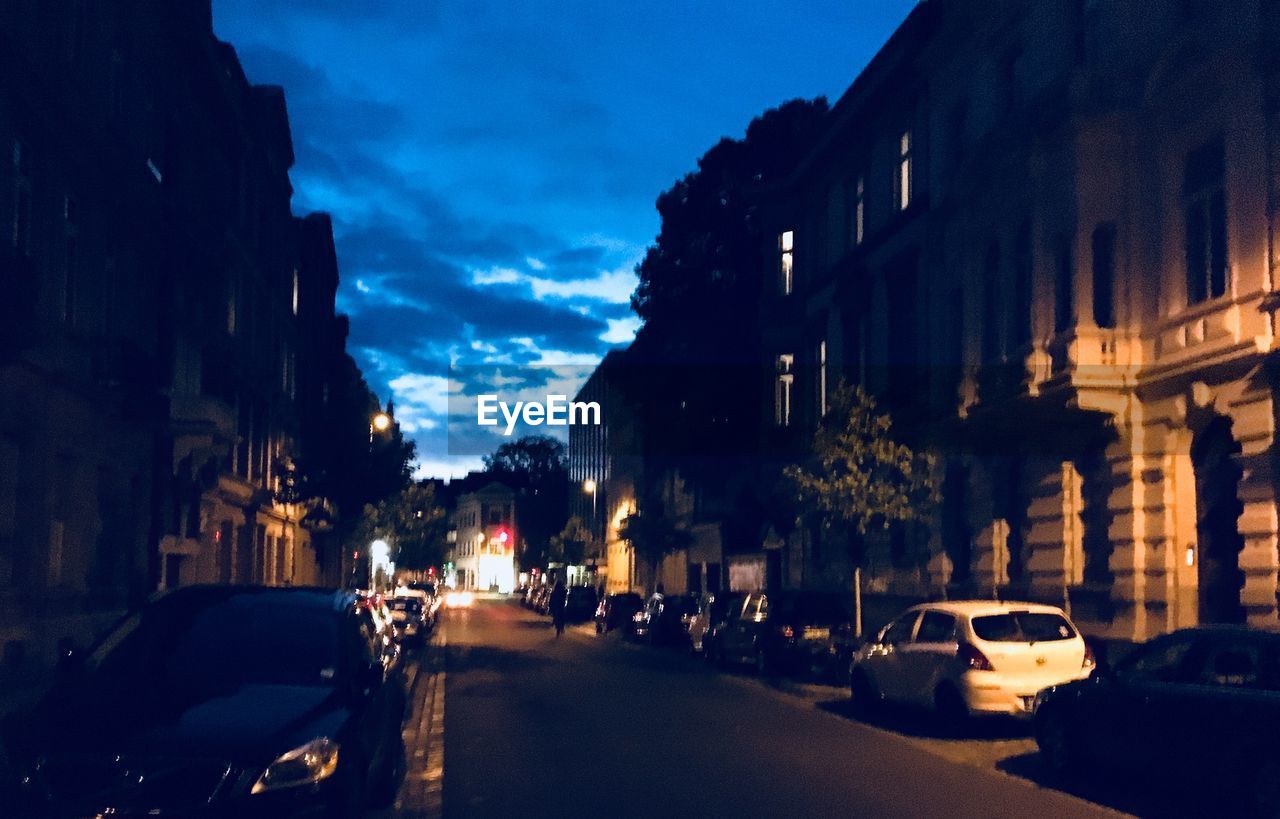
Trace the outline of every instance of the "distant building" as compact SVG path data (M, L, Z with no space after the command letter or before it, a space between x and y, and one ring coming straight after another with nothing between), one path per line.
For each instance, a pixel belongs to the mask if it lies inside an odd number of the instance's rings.
M1268 2L983 2L932 0L920 4L833 108L828 132L787 183L762 192L763 217L771 227L761 308L771 319L769 381L760 385L772 422L762 433L765 451L792 451L810 437L840 376L867 385L880 397L903 437L939 452L943 501L927 526L897 527L868 539L865 572L869 591L905 597L995 595L1065 603L1085 629L1114 638L1137 639L1195 623L1235 622L1277 629L1276 369L1280 207L1280 77L1271 55L1280 37L1280 7ZM848 551L803 529L779 544L787 584L848 586Z
M447 562L451 564L452 584L459 589L510 592L515 586L519 529L515 517L515 495L510 488L498 482L491 482L478 490L459 496L451 520L451 534Z

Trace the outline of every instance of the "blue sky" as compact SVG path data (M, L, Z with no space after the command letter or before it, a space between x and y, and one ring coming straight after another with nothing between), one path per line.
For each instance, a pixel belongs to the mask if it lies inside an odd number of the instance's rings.
M788 99L824 95L834 101L916 3L912 0L701 2L429 0L214 0L215 33L236 46L250 81L284 85L293 128L295 211L326 210L333 214L341 271L339 308L351 316L350 348L380 398L394 397L403 430L418 442L420 475L462 474L502 440L476 428L462 396L500 390L509 400L562 389L571 392L610 347L627 344L639 323L629 308L635 265L659 228L653 201L722 136L741 136L753 116Z

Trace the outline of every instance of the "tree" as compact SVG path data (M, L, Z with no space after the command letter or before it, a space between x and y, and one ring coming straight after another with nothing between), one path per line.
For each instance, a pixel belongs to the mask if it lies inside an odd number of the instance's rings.
M568 564L579 564L583 561L587 545L591 539L591 534L579 516L572 516L568 520L563 530L551 538L548 555L549 559Z
M631 306L645 322L634 345L640 376L628 399L642 415L648 459L657 473L673 469L705 491L723 487L727 476L741 474L750 455L742 451L742 441L751 439L758 426L759 402L726 400L728 396L753 394L758 386L762 322L758 301L766 272L760 262L760 249L766 242L758 212L760 185L782 180L809 149L826 123L827 103L821 99L790 101L755 118L742 139L723 139L699 158L698 167L659 196L656 204L661 220L660 232L636 269L639 281ZM651 389L655 377L663 381L663 390Z
M529 568L544 563L554 537L564 529L568 516L568 495L569 489L567 453L564 443L548 436L527 436L502 445L484 460L486 472L490 477L511 487L516 493L517 520L523 545L520 567Z
M671 518L653 511L637 510L624 518L619 528L618 535L634 552L637 560L643 561L650 569L656 587L660 562L665 556L688 546L692 538L686 530L679 528Z
M444 557L445 511L436 498L434 484L428 481L414 483L387 499L366 506L353 538L362 550L379 538L391 544L393 559L399 568L422 569L441 563Z
M874 398L858 386L852 388L842 381L833 392L828 411L813 438L813 457L807 466L789 466L784 472L802 501L827 529L844 528L850 536L851 546L855 545L855 599L860 603L861 537L870 531L925 519L940 497L932 454L916 452L893 438L890 415L879 411ZM859 610L855 613L859 634L862 621Z

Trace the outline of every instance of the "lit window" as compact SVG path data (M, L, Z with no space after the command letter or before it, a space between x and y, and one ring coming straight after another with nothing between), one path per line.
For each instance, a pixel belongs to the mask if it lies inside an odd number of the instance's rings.
M827 346L825 340L819 342L817 350L817 380L818 404L822 417L827 413Z
M794 253L794 231L788 230L780 234L779 245L780 259L779 263L780 281L780 288L783 295L790 295L793 289Z
M865 236L865 177L859 176L856 181L854 190L855 198L853 212L853 232L855 245L861 245Z
M905 210L911 205L912 168L912 132L908 130L901 134L899 142L899 152L898 171L896 183L897 204L898 210Z
M777 357L777 373L775 385L775 419L777 426L782 427L790 426L791 421L791 393L794 380L793 368L794 364L794 356L790 354L784 354Z
M297 316L299 311L299 272L297 268L294 268L292 274L292 299L291 303L293 316Z

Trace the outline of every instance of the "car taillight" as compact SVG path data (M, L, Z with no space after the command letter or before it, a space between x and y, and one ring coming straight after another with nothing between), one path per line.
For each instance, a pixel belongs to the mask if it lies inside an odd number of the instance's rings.
M793 627L789 625L786 625L779 628L779 634L786 639L790 639L794 637L795 633Z
M982 652L976 647L970 644L965 643L961 643L958 648L958 652L957 656L966 667L972 670L978 670L989 671L994 670L990 662Z
M1093 669L1096 665L1096 660L1093 652L1090 646L1086 643L1084 647L1084 654L1082 664L1082 669Z

